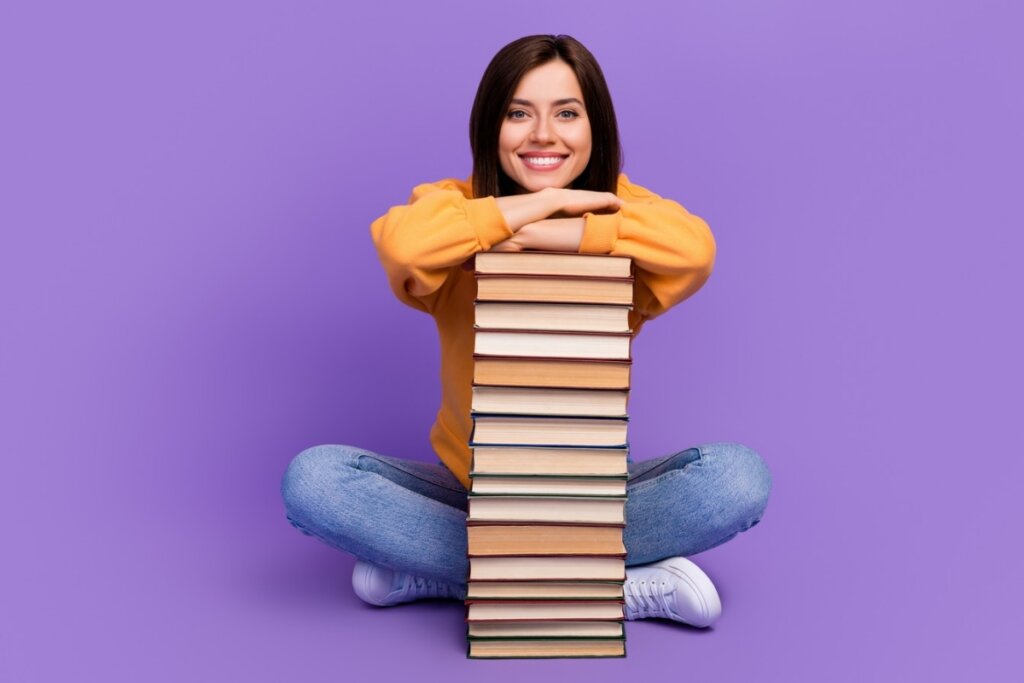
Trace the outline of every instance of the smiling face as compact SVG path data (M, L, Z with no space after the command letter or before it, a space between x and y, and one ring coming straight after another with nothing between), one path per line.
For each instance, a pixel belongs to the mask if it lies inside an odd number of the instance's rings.
M534 192L547 187L567 188L586 168L591 156L591 127L583 102L584 98L580 85L571 67L563 61L556 59L528 71L518 84L500 130L499 141L499 159L502 170L523 192Z

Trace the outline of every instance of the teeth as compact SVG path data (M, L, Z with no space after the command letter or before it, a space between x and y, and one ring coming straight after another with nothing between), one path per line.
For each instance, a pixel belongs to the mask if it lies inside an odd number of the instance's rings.
M525 160L532 165L547 166L554 165L562 161L562 157L526 157Z

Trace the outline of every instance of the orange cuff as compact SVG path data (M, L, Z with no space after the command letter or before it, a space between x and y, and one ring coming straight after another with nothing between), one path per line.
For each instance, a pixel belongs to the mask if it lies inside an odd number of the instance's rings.
M621 212L606 214L588 213L584 213L585 225L579 248L579 253L599 254L607 254L611 252L617 239L622 217Z
M509 238L514 234L508 226L502 214L494 197L485 197L477 199L468 200L465 205L467 221L474 230L483 250L489 250L492 246Z

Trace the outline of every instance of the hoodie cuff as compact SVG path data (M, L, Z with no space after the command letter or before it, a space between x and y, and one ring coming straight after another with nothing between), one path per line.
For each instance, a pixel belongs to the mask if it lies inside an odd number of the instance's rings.
M512 237L514 233L508 226L495 198L491 196L477 199L468 200L465 205L466 218L469 224L474 230L478 240L483 250L489 250L492 246Z
M611 252L618 235L622 217L621 212L607 214L584 213L585 225L579 248L579 253L598 254L607 254Z

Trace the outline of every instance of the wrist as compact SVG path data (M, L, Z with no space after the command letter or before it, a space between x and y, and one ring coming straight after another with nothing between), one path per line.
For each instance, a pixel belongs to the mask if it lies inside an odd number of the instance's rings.
M540 191L544 196L546 213L545 218L549 217L561 211L563 203L564 188L546 187Z

